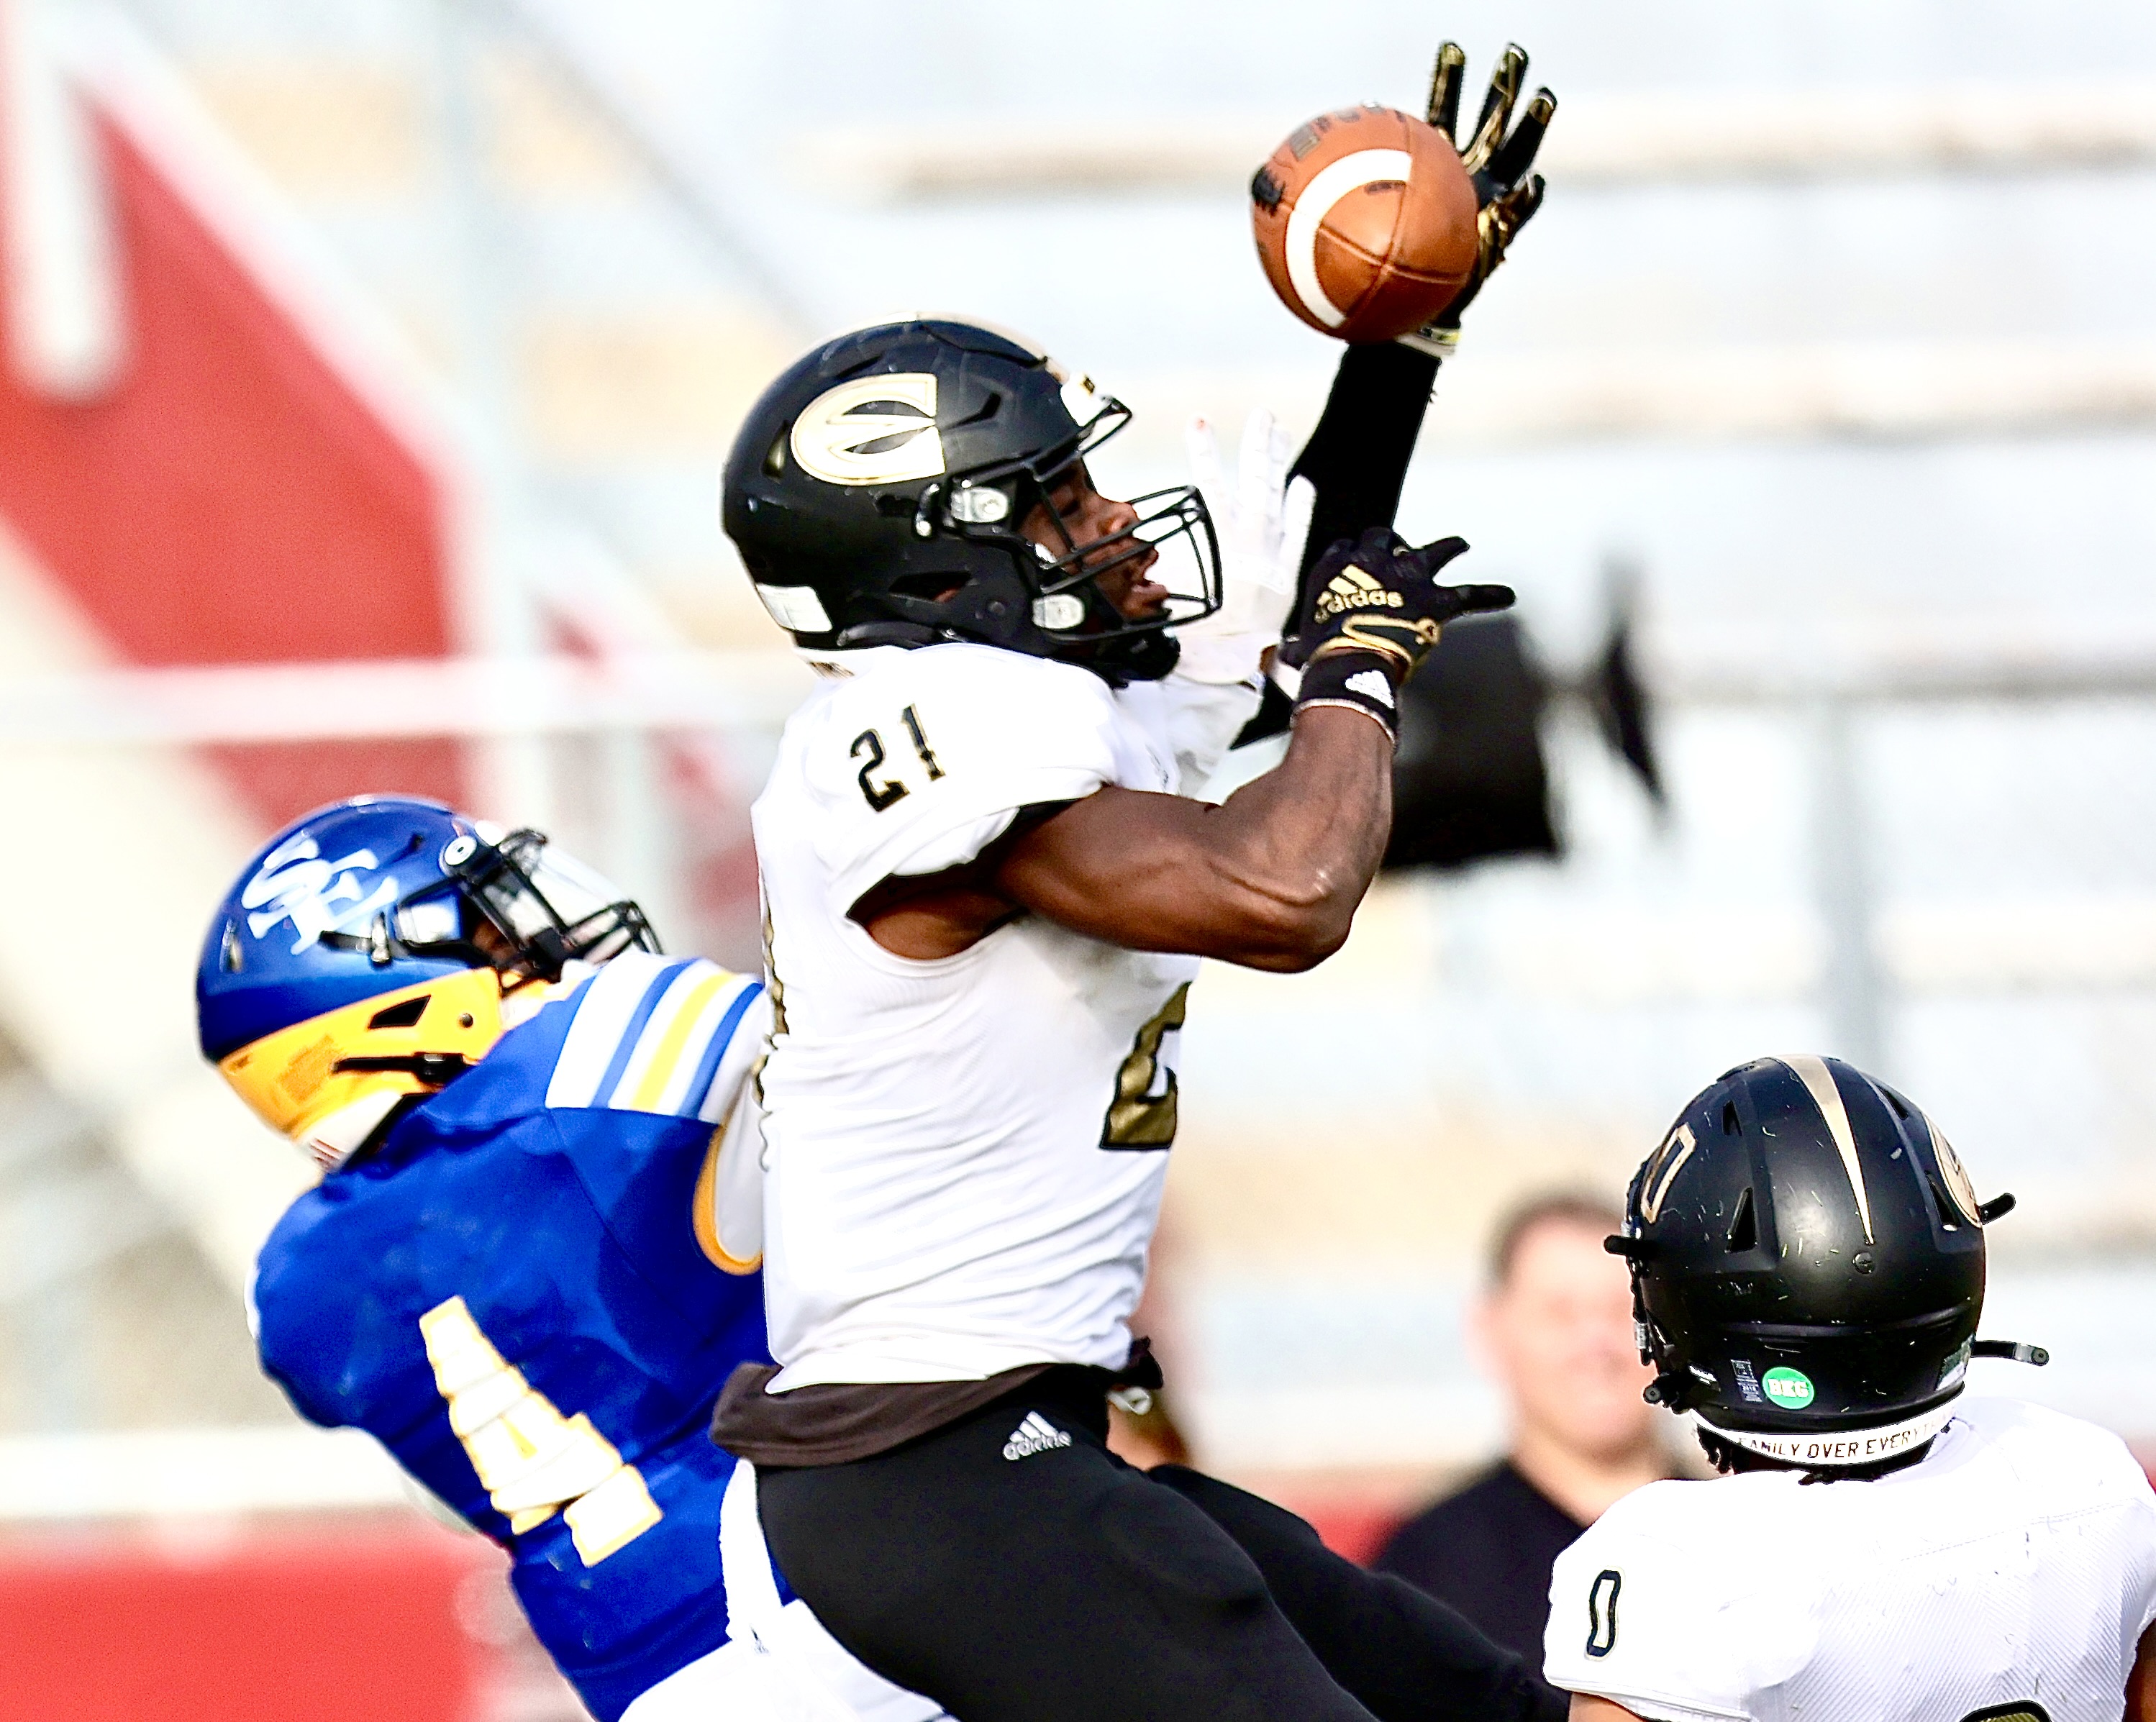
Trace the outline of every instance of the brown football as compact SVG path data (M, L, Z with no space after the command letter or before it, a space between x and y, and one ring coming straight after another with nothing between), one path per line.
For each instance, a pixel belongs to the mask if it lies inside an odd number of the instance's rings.
M1472 269L1477 249L1477 204L1471 182L1450 142L1431 125L1396 110L1368 105L1322 115L1293 131L1255 175L1251 184L1253 228L1265 272L1279 297L1302 321L1351 343L1383 341L1412 331L1438 315L1458 292Z

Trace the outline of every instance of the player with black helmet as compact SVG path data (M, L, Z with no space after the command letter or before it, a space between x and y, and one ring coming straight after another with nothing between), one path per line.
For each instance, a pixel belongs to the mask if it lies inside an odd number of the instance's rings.
M1976 1339L1985 1284L1985 1227L2013 1207L2010 1196L1981 1202L1949 1143L1922 1111L1886 1084L1835 1058L1763 1058L1730 1071L1694 1099L1630 1184L1624 1233L1609 1243L1630 1263L1643 1358L1659 1371L1649 1397L1697 1417L1700 1442L1724 1479L1654 1484L1621 1501L1558 1560L1546 1646L1548 1678L1573 1692L1575 1719L1818 1717L1821 1722L1927 1722L1981 1718L2083 1722L2156 1718L2156 1494L2122 1442L2096 1427L2017 1400L1964 1397L1972 1356L2047 1361L2037 1346Z
M1548 1700L1516 1664L1427 1596L1330 1556L1301 1521L1188 1472L1136 1473L1106 1451L1106 1393L1159 1380L1130 1330L1177 1119L1176 1048L1201 956L1275 971L1308 968L1338 946L1385 847L1396 696L1448 620L1512 602L1504 588L1439 585L1460 540L1413 549L1389 532L1390 505L1343 506L1322 477L1291 485L1285 441L1262 423L1247 439L1233 500L1215 484L1117 502L1096 489L1089 459L1129 413L1078 371L986 325L932 318L857 331L804 356L751 410L726 469L725 523L765 604L825 679L789 724L756 816L774 1029L763 1075L767 1301L774 1368L738 1371L720 1402L714 1436L756 1467L761 1523L792 1588L869 1665L973 1721L1539 1717ZM1283 763L1214 807L1192 797L1257 705L1276 652L1301 672ZM1413 410L1376 439L1348 413L1328 414L1332 471L1405 464L1435 361L1414 352ZM1490 108L1502 133L1523 58L1512 57ZM1303 526L1314 511L1334 523L1306 556ZM1499 222L1481 269L1494 268L1512 227ZM1507 157L1525 176L1533 139Z
M980 325L939 317L876 326L829 342L786 372L762 397L739 433L724 482L724 523L772 615L808 654L966 640L1086 665L1120 681L1159 679L1176 661L1169 629L1208 614L1219 606L1218 558L1210 522L1195 486L1157 493L1116 507L1111 532L1102 536L1082 463L1129 421L1127 407L1016 337ZM1112 587L1154 571L1164 550L1179 553L1162 596L1143 609L1118 605ZM1089 541L1096 535L1118 538L1111 556Z

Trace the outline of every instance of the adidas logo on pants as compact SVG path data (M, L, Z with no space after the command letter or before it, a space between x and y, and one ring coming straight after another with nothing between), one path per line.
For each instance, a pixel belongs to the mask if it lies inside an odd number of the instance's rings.
M1029 1412L1006 1442L1002 1451L1005 1460L1016 1462L1046 1449L1070 1447L1072 1441L1071 1434L1056 1428L1036 1412Z

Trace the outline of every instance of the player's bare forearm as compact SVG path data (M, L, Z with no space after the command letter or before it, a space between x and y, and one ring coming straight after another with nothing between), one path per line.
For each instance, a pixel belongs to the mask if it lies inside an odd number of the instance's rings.
M1174 797L1108 788L1074 804L1025 834L1004 854L994 880L998 894L1068 929L1129 948L1201 955L1268 971L1296 971L1314 966L1344 942L1355 911L1374 876L1390 831L1392 743L1383 726L1357 710L1318 706L1301 712L1283 763L1214 807Z
M1569 1722L1640 1722L1634 1713L1609 1699L1595 1695L1575 1693L1570 1698Z
M1442 586L1434 577L1467 548L1456 536L1414 548L1382 527L1330 546L1316 566L1296 635L1281 650L1301 671L1295 732L1283 764L1216 807L1110 785L1061 808L1028 807L1004 838L977 860L936 874L886 878L849 910L880 946L904 957L933 961L963 951L1021 910L1126 949L1206 956L1260 969L1296 972L1316 966L1342 943L1390 836L1392 739L1401 687L1455 618L1509 607L1515 595L1503 586Z

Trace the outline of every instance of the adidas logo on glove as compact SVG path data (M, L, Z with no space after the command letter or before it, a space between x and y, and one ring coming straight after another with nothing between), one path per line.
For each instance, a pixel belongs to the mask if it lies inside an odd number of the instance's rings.
M1404 599L1399 592L1391 591L1359 568L1350 566L1334 576L1320 592L1315 602L1315 618L1320 621L1352 609L1375 607L1404 608Z
M1019 1461L1046 1449L1070 1447L1073 1438L1069 1432L1057 1429L1036 1412L1029 1412L1006 1442L1002 1451L1006 1461Z

